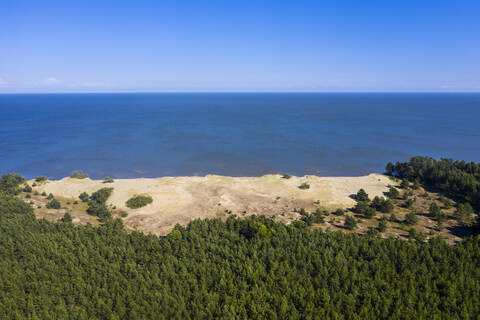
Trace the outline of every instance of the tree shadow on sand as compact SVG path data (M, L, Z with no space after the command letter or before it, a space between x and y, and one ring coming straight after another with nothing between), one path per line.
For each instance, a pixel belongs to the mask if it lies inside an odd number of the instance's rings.
M472 227L462 226L449 226L445 228L451 233L451 234L461 238L465 238L474 235L474 231Z

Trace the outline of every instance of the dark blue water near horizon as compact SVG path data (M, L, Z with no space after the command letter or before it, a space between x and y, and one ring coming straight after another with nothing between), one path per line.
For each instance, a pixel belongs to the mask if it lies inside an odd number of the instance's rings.
M324 176L356 176L374 172L383 172L386 163L390 161L403 161L416 154L480 162L480 94L340 93L249 93L151 94L0 94L0 173L17 172L29 178L44 174L51 178L60 178L70 175L73 170L82 170L94 178L109 176L120 178L216 174L236 176L258 176L269 173L284 172L297 175L312 174Z

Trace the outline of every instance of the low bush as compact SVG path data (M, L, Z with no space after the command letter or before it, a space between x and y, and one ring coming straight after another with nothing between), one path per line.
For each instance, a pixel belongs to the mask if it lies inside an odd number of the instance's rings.
M414 212L411 212L405 215L405 223L409 225L414 225L418 222L418 218Z
M306 183L302 183L298 188L303 190L311 188L310 187L310 186L309 184L305 182Z
M387 221L386 217L382 217L379 221L378 230L380 232L385 232L387 228Z
M36 182L43 182L47 181L47 177L45 176L37 176L35 179Z
M66 212L61 220L62 222L66 223L70 223L72 222L72 218L69 212Z
M88 178L88 174L84 173L81 171L75 170L77 171L73 171L71 175L71 178L78 179L83 179Z
M346 215L345 221L344 224L347 229L352 230L356 228L358 223L356 219L352 216L350 215Z
M393 199L394 199L398 198L400 194L399 195L399 191L394 187L392 185L389 189L388 193L388 197L392 198Z
M89 205L87 209L87 213L90 215L99 217L99 221L101 222L105 222L111 218L111 213L107 206L103 203L96 202L92 200L93 201L89 201Z
M130 208L134 209L138 208L143 207L153 202L153 198L151 196L147 195L135 195L126 202L126 206Z
M86 192L82 192L79 196L79 199L83 202L88 202L89 198L89 196Z
M94 191L90 197L87 196L88 205L87 212L88 214L99 217L99 222L105 222L111 219L112 215L111 212L105 203L113 191L113 188L101 188L95 192ZM82 192L81 196L85 199L85 195Z
M362 214L366 217L365 218L369 219L373 218L376 214L376 210L373 208L372 207L368 207L364 213Z
M110 177L105 177L103 181L103 183L112 183L115 181Z
M46 208L51 209L60 209L61 207L61 205L59 201L54 198L46 204Z
M94 191L90 197L91 201L92 200L99 203L105 203L112 193L113 192L113 188L101 188L95 192Z

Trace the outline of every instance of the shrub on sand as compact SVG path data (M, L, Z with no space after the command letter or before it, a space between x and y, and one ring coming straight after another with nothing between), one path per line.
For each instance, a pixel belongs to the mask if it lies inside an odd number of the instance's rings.
M301 184L298 188L302 189L303 190L311 188L309 187L311 186L307 183L305 182Z
M153 200L151 196L149 195L135 195L126 202L126 206L133 209L140 208L145 206L153 202Z
M88 178L88 174L84 173L81 171L76 170L72 172L71 178L78 179L83 179Z

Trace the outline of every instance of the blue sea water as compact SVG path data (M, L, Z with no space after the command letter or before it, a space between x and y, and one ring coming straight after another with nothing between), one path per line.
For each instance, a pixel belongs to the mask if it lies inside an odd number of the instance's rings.
M330 94L294 93L271 94L263 93L195 94L0 94L0 172L18 172L29 178L39 175L58 178L70 175L73 170L82 170L94 178L109 176L118 178L217 174L237 176L257 176L269 173L282 172L298 175L346 176L382 172L387 162L405 160L414 155L424 155L480 162L480 94L452 94L334 93Z

